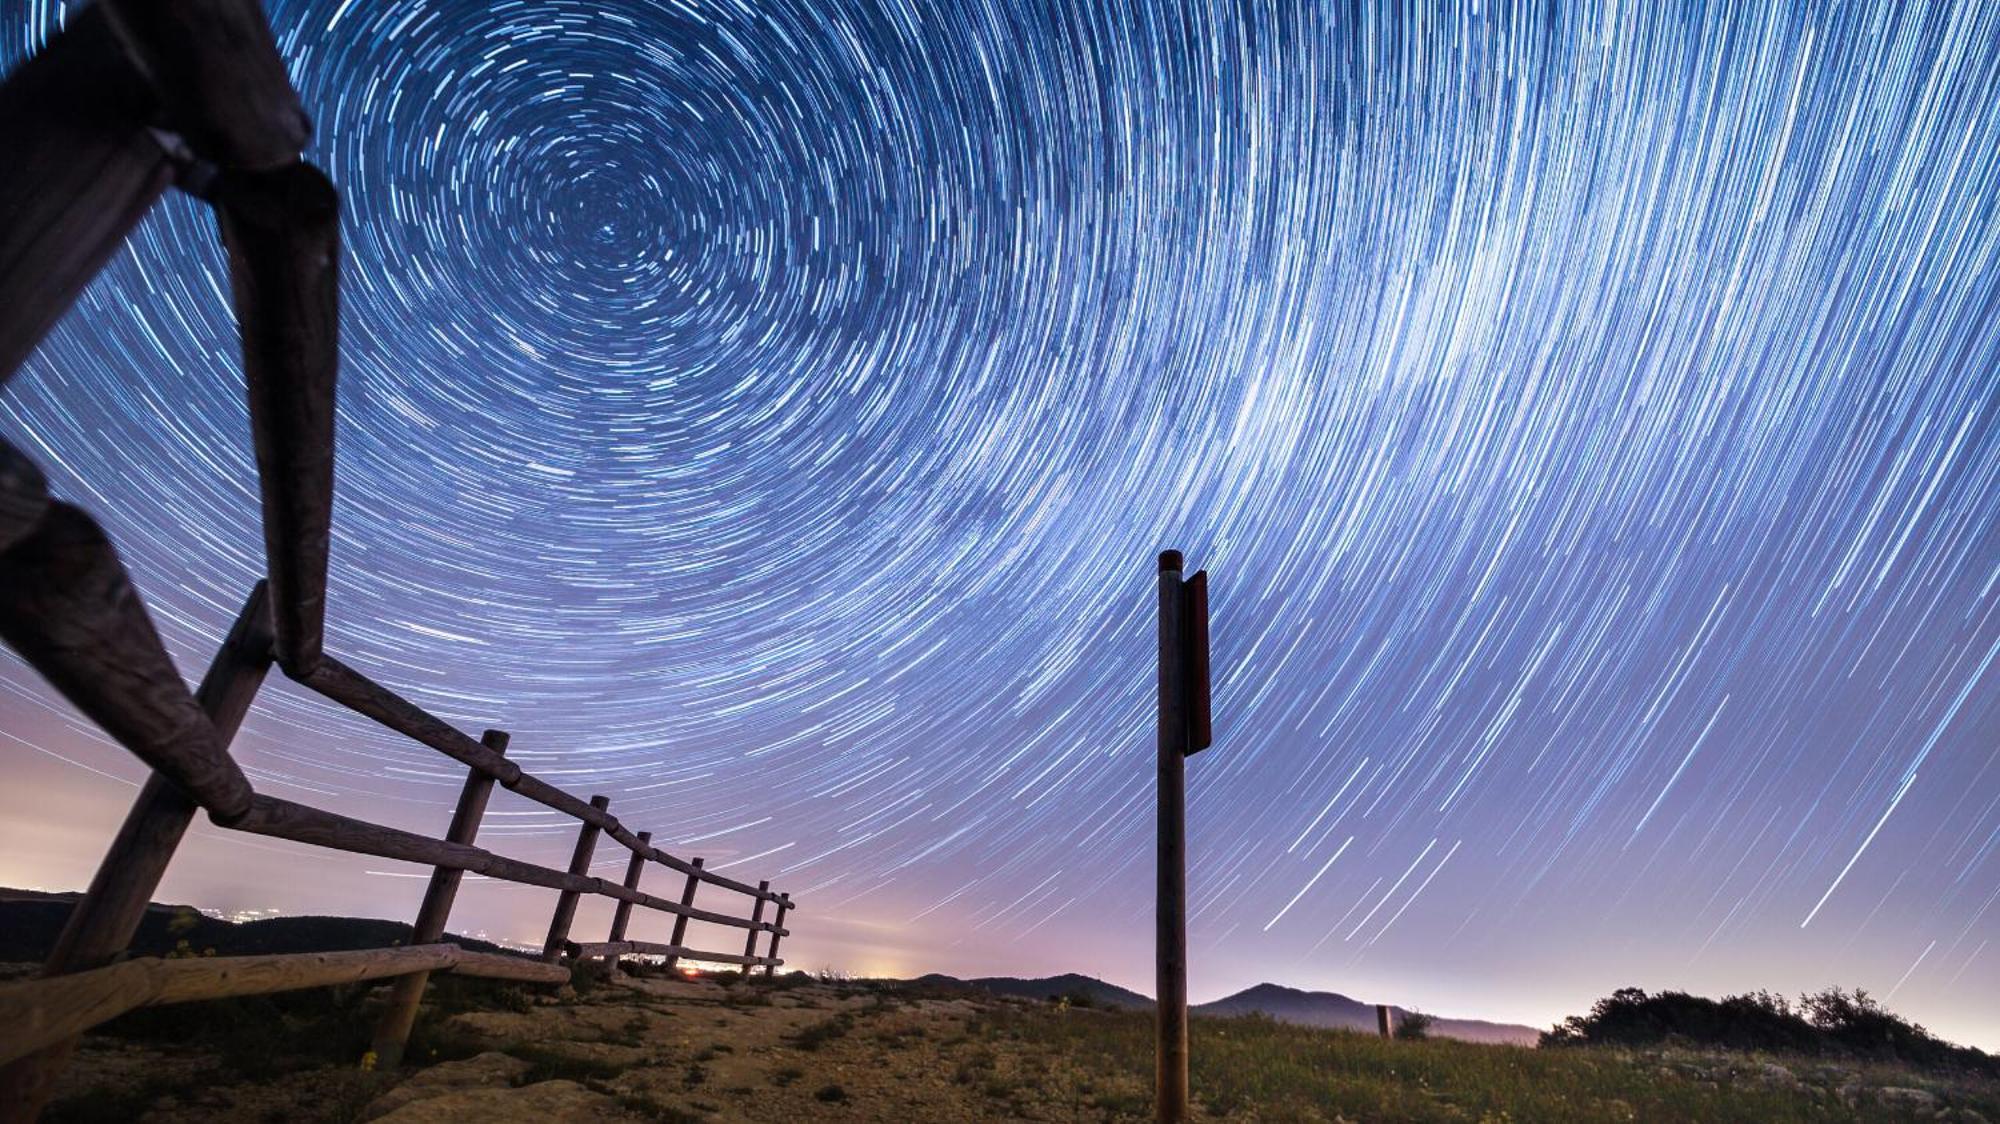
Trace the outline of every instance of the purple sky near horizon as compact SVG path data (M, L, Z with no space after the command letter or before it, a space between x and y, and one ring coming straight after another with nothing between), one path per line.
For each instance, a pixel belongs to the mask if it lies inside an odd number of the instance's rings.
M2000 52L1993 6L1536 8L1212 4L274 0L267 6L318 132L308 153L344 191L343 360L328 650L468 731L509 729L512 758L685 854L798 897L789 963L867 974L1091 974L1150 992L1153 556L1174 546L1212 574L1216 746L1189 762L1191 991L1201 1001L1266 980L1464 1016L1546 1025L1622 985L1721 993L1860 985L1945 1037L2000 1051ZM165 201L0 396L0 432L112 533L184 675L196 679L263 562L235 332L211 216L178 196ZM0 884L69 890L85 884L143 773L8 651L0 655ZM444 830L460 768L273 676L234 748L259 790L433 835ZM199 823L159 895L209 908L413 917L423 870L218 831ZM459 897L454 929L538 944L553 894L473 879ZM573 822L500 792L480 842L560 867ZM13 66L61 17L49 0L0 0L0 63Z

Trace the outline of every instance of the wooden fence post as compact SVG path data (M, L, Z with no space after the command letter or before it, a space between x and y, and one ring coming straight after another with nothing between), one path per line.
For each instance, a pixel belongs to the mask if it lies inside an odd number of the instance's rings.
M751 919L751 926L747 933L744 954L745 958L754 957L759 929L755 926L760 925L770 882L766 880L760 882ZM745 980L749 980L754 966L747 963L743 966L742 975Z
M113 841L83 898L76 904L42 972L47 977L100 967L127 947L196 809L194 802L155 772L150 776ZM234 737L272 661L273 637L267 583L259 582L253 589L196 692L195 699L225 746ZM73 1038L0 1067L0 1120L10 1124L36 1119L75 1047Z
M269 172L226 172L215 193L218 228L228 256L233 301L241 337L244 373L261 497L267 569L272 583L278 661L292 678L310 673L321 661L334 480L339 307L340 195L324 174L307 163L292 163ZM276 88L289 96L280 68Z
M371 1050L380 1069L399 1066L430 975L426 970L397 978L388 1006L378 1022ZM439 867L433 871L413 928L411 946L433 944L442 939L463 871ZM445 838L452 843L473 844L495 780L478 769L469 770ZM480 742L500 755L506 753L510 735L499 730L486 730Z
M768 980L774 974L780 941L782 937L785 916L790 907L789 894L780 894L774 922L774 929L767 955L775 962L765 965L765 975Z
M620 899L616 905L607 941L617 942L625 939L633 904L630 900ZM647 861L644 851L635 851L631 853L623 884L626 889L637 890ZM650 843L651 832L641 832L635 837L642 845ZM610 966L616 969L619 958L615 953L610 956Z
M679 904L684 907L691 907L699 885L704 859L698 857L693 859ZM685 914L677 915L669 942L672 947L683 947L688 918ZM678 953L667 957L666 967L671 972L676 966L679 958Z
M1392 1038L1392 1015L1391 1008L1387 1005L1377 1004L1376 1009L1379 1036L1384 1039Z
M580 891L564 890L560 892L541 959L553 964L562 956L580 895ZM595 845L601 830L596 824L586 821L582 825L568 870L571 875L588 876ZM601 795L591 797L590 805L601 812L608 807L609 798Z

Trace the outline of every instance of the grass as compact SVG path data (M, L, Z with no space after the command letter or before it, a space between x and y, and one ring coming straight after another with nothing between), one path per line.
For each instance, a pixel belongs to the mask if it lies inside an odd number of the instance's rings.
M1715 1081L1671 1072L1656 1055L1611 1049L1536 1050L1439 1040L1389 1041L1349 1032L1296 1027L1257 1017L1195 1020L1191 1024L1191 1093L1214 1114L1250 1112L1262 1119L1333 1118L1387 1122L1646 1121L1768 1122L1908 1119L1908 1109L1861 1099L1852 1106L1819 1089L1766 1087L1747 1075L1766 1059L1737 1056L1712 1063L1725 1069ZM986 1042L962 1061L958 1079L997 1096L1003 1083L992 1071L992 1049L1060 1058L1082 1072L1109 1077L1088 1100L1115 1117L1149 1114L1150 1096L1134 1097L1133 1088L1150 1090L1154 1060L1153 1022L1145 1013L1077 1012L1023 1007L992 1011L972 1031ZM2000 1088L1985 1084L1946 1098L1992 1117L2000 1107ZM1875 1085L1916 1085L1922 1077L1901 1070L1873 1075ZM1792 1058L1794 1069L1820 1064L1820 1059ZM1730 1081L1726 1072L1732 1060L1744 1078Z

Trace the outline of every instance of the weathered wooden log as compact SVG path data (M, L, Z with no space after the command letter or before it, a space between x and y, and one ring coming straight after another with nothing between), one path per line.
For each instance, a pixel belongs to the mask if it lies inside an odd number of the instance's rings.
M262 498L263 527L281 664L295 677L311 670L321 658L334 481L335 407L338 353L339 196L325 175L308 164L293 164L275 171L224 175L215 191L218 225L228 253L234 303L240 329L249 406ZM230 0L163 5L129 0L121 8L150 9L230 7Z
M249 811L229 823L216 820L219 826L339 850L483 874L492 878L555 889L570 897L572 915L576 896L595 894L718 925L748 928L752 923L739 917L696 909L576 871L574 856L571 871L564 872L496 855L477 847L432 838L260 794L253 797ZM583 828L591 834L594 849L596 827L586 824Z
M172 181L172 163L148 126L156 111L152 94L100 11L92 5L70 12L68 26L0 82L0 152L5 152L6 172L0 181L0 347L0 384L9 378L73 302Z
M457 962L450 968L453 974L544 984L557 985L569 982L570 976L568 970L523 957L504 954L461 951Z
M769 881L763 881L758 885L759 895L755 900L744 950L745 963L753 963L756 958L756 946L766 899L763 895L769 892Z
M760 896L756 887L701 868L701 860L682 860L663 851L656 850L651 857L656 861L680 873L693 875L700 881L753 897ZM776 896L766 892L763 896L768 900L775 900Z
M12 544L25 537L40 520L50 503L45 477L34 462L4 441L0 441L0 553L4 553Z
M389 1002L377 1024L372 1046L379 1068L390 1069L399 1066L430 975L425 972L415 972L396 980ZM432 873L413 928L411 944L433 943L442 937L464 872L449 868L435 868ZM446 835L446 842L470 845L474 842L493 787L493 778L477 770L469 770ZM510 738L504 731L488 730L481 738L482 745L504 756Z
M523 771L513 782L501 782L515 793L604 831L623 830L616 819L602 809L577 798Z
M46 975L97 967L127 947L197 806L156 773L145 785L101 863L86 894L71 914L44 968ZM197 688L195 700L225 746L234 739L271 665L273 639L267 583L257 582Z
M70 504L52 503L33 531L0 556L0 634L52 685L121 744L203 806L226 818L248 809L252 788L175 669L109 540L91 518Z
M779 945L783 936L788 935L788 931L783 928L785 916L790 907L788 895L780 895L773 925L773 935L767 953L766 979L770 978L774 973L775 967L783 963L778 958Z
M671 935L669 944L680 947L684 942L689 916L693 909L692 904L702 878L704 859L697 857L692 860L686 873L686 880L679 903L680 908ZM670 971L676 966L678 955L669 954L665 965Z
M569 973L534 960L500 954L468 952L446 942L399 948L177 960L137 959L74 974L0 984L0 1025L8 1029L0 1039L0 1061L14 1060L77 1035L95 1025L137 1007L289 991L445 969L460 974L546 984L566 983Z
M670 944L629 940L602 942L567 942L565 948L572 957L583 959L621 955L652 955L665 956L674 960L690 959L708 962L738 964L752 967L773 965L772 958L703 951Z
M244 814L226 822L210 815L221 827L344 851L459 870L484 872L491 855L477 847L432 838L336 814L259 793Z
M637 891L647 860L644 851L650 840L650 832L644 832L635 837L641 848L633 850L630 856L623 884L624 889ZM607 940L614 943L624 939L633 905L631 901L620 899L615 909Z
M42 971L52 976L98 967L127 947L197 807L181 790L154 773L149 777L100 864L88 890L70 914ZM267 588L261 581L254 587L194 696L225 746L234 737L271 662L271 634ZM31 1119L48 1098L76 1043L72 1037L0 1068L0 1103L16 1106L15 1110L0 1109L0 1118Z
M8 1063L7 1071L77 1037L88 1029L149 1001L160 989L158 966L164 962L148 958L63 976L12 981L0 985L0 1025L7 1029L0 1037L0 1062ZM6 1087L0 1110L8 1119L33 1120L43 1101L25 1102L17 1098L17 1090Z
M565 890L559 895L543 950L543 961L554 963L562 954L580 895L575 891ZM601 830L595 823L585 822L580 829L569 868L570 875L587 877L596 842ZM595 794L590 801L591 806L601 811L608 807L609 797Z
M297 681L322 695L495 778L498 782L511 788L523 776L520 767L418 707L329 656L323 656L309 672L293 676Z
M255 0L99 0L131 54L152 81L172 124L201 156L227 168L265 169L294 162L311 136L311 124L288 78L268 21Z

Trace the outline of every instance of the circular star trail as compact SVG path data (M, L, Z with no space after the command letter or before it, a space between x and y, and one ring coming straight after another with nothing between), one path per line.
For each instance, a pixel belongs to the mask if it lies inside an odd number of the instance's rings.
M1990 6L1345 9L1315 5L276 1L270 14L318 133L309 152L344 192L343 351L330 650L467 729L508 728L515 758L671 844L800 897L796 956L866 971L1087 971L1136 985L1149 965L1153 553L1171 545L1213 574L1216 746L1190 763L1196 998L1266 978L1472 1014L1546 1021L1624 983L1720 990L1862 984L1950 1036L2000 1045L2000 1023L1967 996L2000 989L2000 410L2000 15ZM111 529L184 669L198 670L261 564L236 338L211 216L177 198L163 204L0 398L0 428ZM435 833L457 789L455 766L277 684L236 746L259 788ZM244 904L405 914L420 881L213 833L189 849L168 888ZM10 655L0 666L8 761L112 823L136 770ZM569 821L508 802L482 838L523 857L561 861ZM540 932L538 893L486 885L459 914L507 937ZM10 65L60 21L59 8L38 0L6 9Z

